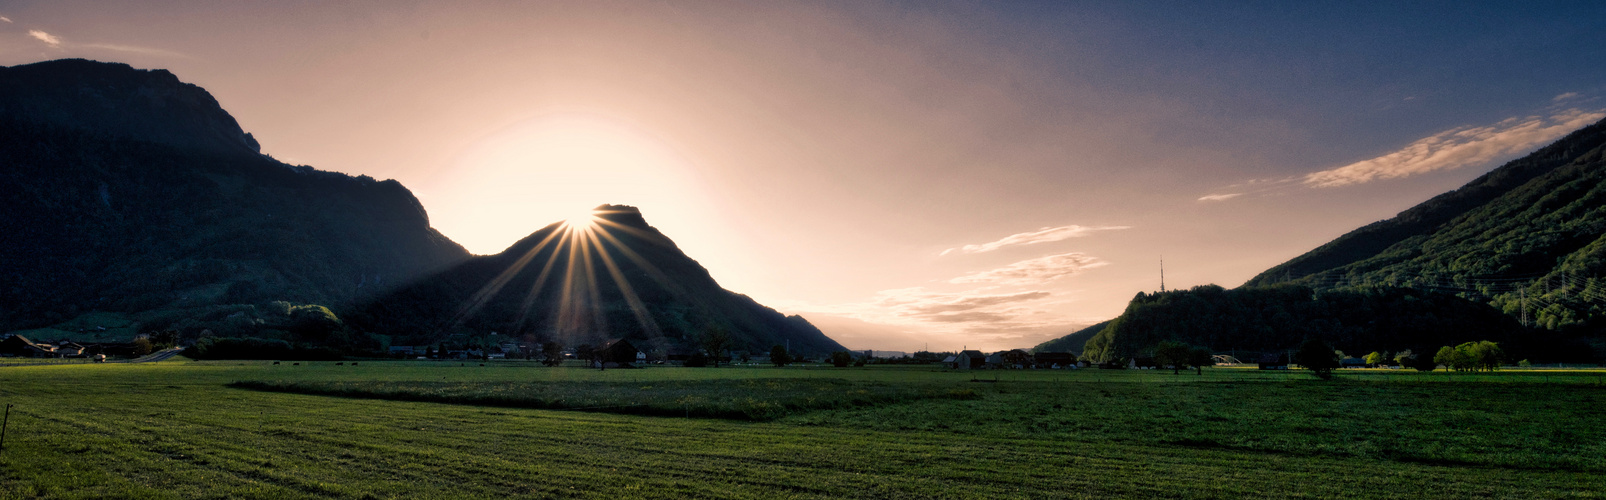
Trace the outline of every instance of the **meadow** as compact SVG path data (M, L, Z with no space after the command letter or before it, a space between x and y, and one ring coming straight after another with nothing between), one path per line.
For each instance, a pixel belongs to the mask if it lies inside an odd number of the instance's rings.
M358 366L331 363L195 362L185 360L133 365L16 366L0 369L0 403L14 404L0 461L0 498L258 498L657 497L782 498L856 497L901 498L1051 497L1601 498L1606 483L1606 373L1584 370L1507 371L1490 374L1345 371L1328 383L1303 373L1207 368L1202 375L1164 371L947 371L928 367L806 368L737 367L610 370L541 367L522 363L363 362ZM748 411L755 402L771 403L763 412Z

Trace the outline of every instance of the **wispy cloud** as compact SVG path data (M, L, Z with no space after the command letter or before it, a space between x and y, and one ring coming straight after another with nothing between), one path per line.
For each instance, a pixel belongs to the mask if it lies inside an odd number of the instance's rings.
M980 253L994 251L1005 247L1027 245L1059 241L1071 238L1080 237L1096 231L1116 230L1129 229L1131 226L1090 226L1069 225L1056 227L1045 227L1035 231L1011 235L995 241L981 244L972 244L945 250L938 255L946 255L954 252L969 253Z
M1225 194L1214 194L1203 196L1197 199L1197 201L1222 201L1238 197L1243 195L1246 193L1227 193Z
M40 30L29 30L29 34L34 38L43 42L53 47L60 47L62 42L60 38Z
M1108 263L1092 256L1077 252L1072 252L1016 262L1004 267L978 272L955 278L948 282L957 284L970 283L993 283L1009 285L1029 285L1043 283L1067 276L1077 274L1088 269L1104 266Z
M1543 116L1511 118L1492 125L1451 129L1416 141L1402 149L1382 156L1305 176L1303 184L1313 187L1337 187L1363 183L1375 180L1399 178L1431 172L1486 164L1505 156L1531 149L1555 140L1572 131L1606 117L1606 110L1565 109Z
M1568 92L1558 95L1553 98L1553 102L1559 102L1569 100L1576 98L1580 96L1580 94L1576 92Z
M3 16L0 16L0 21L2 21L6 23L13 23L13 21L7 17Z
M987 323L1014 322L1016 318L1032 311L1016 307L1020 303L1042 299L1052 295L1045 291L1031 291L1001 294L991 294L971 292L951 293L930 292L921 287L885 290L878 293L873 305L902 319L938 323Z
M180 58L190 58L186 54L160 49L144 47L114 44L108 44L95 43L91 44L75 44L75 46L129 53L147 55Z

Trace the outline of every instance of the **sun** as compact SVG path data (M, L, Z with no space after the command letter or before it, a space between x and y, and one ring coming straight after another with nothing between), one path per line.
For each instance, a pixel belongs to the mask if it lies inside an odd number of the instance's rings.
M565 227L571 230L580 230L592 227L596 224L596 213L594 209L587 209L582 212L576 213L566 218L563 223Z

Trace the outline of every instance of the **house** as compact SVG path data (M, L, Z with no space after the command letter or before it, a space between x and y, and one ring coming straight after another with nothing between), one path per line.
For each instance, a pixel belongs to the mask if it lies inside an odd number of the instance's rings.
M594 363L600 363L603 368L625 367L633 367L632 363L645 359L645 354L625 339L620 338L607 341L596 350Z
M958 354L954 363L954 367L958 369L974 369L986 367L986 360L987 356L976 350L964 350Z
M1003 366L1011 368L1020 369L1026 368L1034 366L1034 359L1032 355L1024 350L1020 349L1014 349L999 353L1002 358Z
M87 357L86 347L71 341L60 341L56 346L55 354L59 357Z
M1076 358L1072 353L1066 352L1043 352L1034 354L1033 360L1037 368L1042 368L1057 369L1074 367L1076 363Z
M1341 360L1340 368L1365 368L1369 366L1363 358L1346 357Z
M12 335L0 342L0 356L31 357L56 357L55 346L36 343L20 335Z
M1288 362L1279 353L1268 353L1259 357L1259 369L1264 370L1288 370Z
M987 368L1002 368L1006 366L1003 354L1007 351L999 351L985 356L984 363Z

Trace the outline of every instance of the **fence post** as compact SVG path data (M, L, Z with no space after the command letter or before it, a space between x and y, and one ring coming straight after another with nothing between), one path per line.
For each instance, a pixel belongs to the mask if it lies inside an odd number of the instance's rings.
M6 431L9 423L9 411L13 405L8 403L5 407L4 417L3 421L0 421L0 451L4 451L4 444Z

